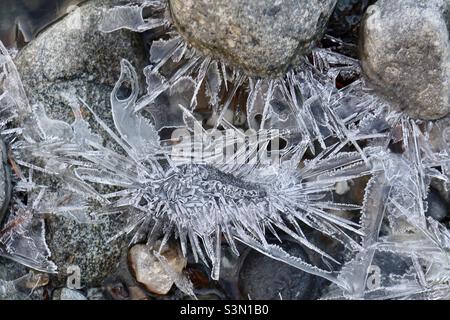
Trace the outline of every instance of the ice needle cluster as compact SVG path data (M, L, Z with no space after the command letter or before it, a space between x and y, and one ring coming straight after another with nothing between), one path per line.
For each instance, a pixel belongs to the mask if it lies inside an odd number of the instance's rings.
M13 63L6 49L1 46L0 65L0 104L2 135L8 146L10 163L14 174L14 191L8 219L0 232L0 254L43 272L55 272L45 240L43 219L46 214L64 215L85 223L100 223L105 215L127 214L128 222L121 234L132 234L132 243L161 241L161 247L172 238L178 239L182 252L210 266L213 279L220 278L222 244L227 245L239 256L238 241L272 258L328 280L333 283L324 298L376 299L397 298L446 298L450 296L449 232L444 225L425 215L430 184L434 178L448 188L450 174L449 133L437 123L416 122L392 110L388 104L368 89L362 78L358 61L327 49L317 49L283 77L271 79L254 78L211 57L203 56L182 39L172 27L166 1L147 1L140 6L132 5L113 8L105 13L102 29L107 32L125 28L138 32L157 30L162 36L151 44L150 65L143 70L146 80L146 92L141 96L138 73L128 61L122 60L122 72L111 95L113 126L94 112L92 107L70 92L61 93L73 110L74 122L49 118L42 106L30 106ZM364 176L369 178L363 204L335 202L337 184ZM322 262L316 263L289 254L279 244L284 239L295 241ZM337 252L316 239L316 233L339 244L343 249ZM174 138L169 134L181 129L196 136L196 140ZM358 79L340 90L336 88L337 79L348 76ZM432 130L442 132L442 140L430 143ZM274 138L286 141L285 148L274 148ZM401 142L402 152L392 153L390 146ZM271 162L260 155L267 151L279 161ZM143 8L150 8L151 17L143 17ZM244 129L251 130L252 134L244 134ZM57 192L51 183L58 183ZM224 150L233 149L231 155Z

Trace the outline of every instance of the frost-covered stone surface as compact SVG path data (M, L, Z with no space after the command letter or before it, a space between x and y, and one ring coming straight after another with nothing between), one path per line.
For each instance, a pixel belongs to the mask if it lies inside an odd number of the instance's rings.
M443 0L402 0L398 1L380 0L367 10L362 29L362 64L366 75L385 94L399 104L401 109L414 118L429 120L442 118L450 113L450 44L448 27L450 16L448 12L450 2Z
M169 0L172 19L177 29L192 45L203 52L225 60L230 64L243 68L247 73L257 76L271 76L283 74L290 67L296 64L301 55L308 53L322 35L337 0L312 1L306 0L294 0L282 1L274 0L252 1L230 0L200 1L192 0Z
M0 123L12 170L12 203L0 235L0 255L44 274L59 274L50 278L49 287L61 287L70 262L81 268L81 282L89 287L81 295L89 297L89 289L98 288L102 277L105 296L117 299L144 299L152 296L152 290L136 283L163 279L164 298L240 297L335 299L448 299L450 295L450 237L448 218L443 210L450 185L450 139L448 118L437 121L416 120L373 91L361 74L360 61L343 54L352 46L332 37L325 38L330 45L313 49L310 55L300 57L296 65L280 77L262 78L249 75L240 68L199 50L183 38L172 24L167 1L154 1L115 7L103 13L99 29L112 34L122 28L145 33L149 43L149 64L144 69L126 59L120 59L120 71L106 103L99 99L86 100L80 90L69 90L70 82L53 86L54 93L66 101L68 116L62 117L43 104L36 104L29 98L9 52L0 45ZM0 281L0 294L12 295L26 290L30 284L46 285L46 279L28 276L24 274ZM113 255L121 256L115 271L105 252L109 244ZM134 273L130 271L123 257L134 258ZM220 281L237 280L234 291ZM164 247L175 246L173 255L165 255ZM82 278L87 274L96 275L92 284ZM151 254L142 254L142 248L151 248ZM274 143L278 139L285 142L283 147ZM266 275L270 269L276 270L271 277Z

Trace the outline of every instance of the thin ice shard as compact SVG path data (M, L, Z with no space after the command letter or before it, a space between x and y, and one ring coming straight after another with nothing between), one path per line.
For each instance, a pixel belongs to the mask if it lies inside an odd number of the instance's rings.
M127 60L121 61L122 71L121 76L114 89L111 95L111 103L114 122L117 129L121 136L132 149L137 152L136 157L140 158L144 158L150 154L154 153L159 146L159 137L156 131L149 121L138 114L133 109L137 99L139 90L137 80L137 75L134 69ZM126 82L131 84L131 93L127 98L123 99L118 97L119 91L122 86Z
M36 274L30 271L28 274L21 277L12 281L8 281L0 280L0 299L8 299L15 294L20 293L24 294L31 295L35 289L44 286L48 283L48 276L43 274Z
M45 229L44 222L41 218L34 217L32 212L22 204L18 204L13 213L9 218L0 233L0 255L11 259L15 261L42 272L53 273L57 272L57 266L49 260L51 254L45 241Z
M162 266L164 270L179 289L184 293L196 299L196 296L194 292L194 288L192 283L184 275L179 273L174 270L173 269L173 268L168 262L166 258L156 251L153 252L153 253L157 259L158 259Z
M3 138L9 143L10 152L9 159L18 180L14 186L12 204L8 211L8 216L0 231L0 255L11 259L37 270L50 273L56 272L57 268L55 264L49 260L51 254L45 240L45 226L43 220L36 211L37 201L33 204L24 205L20 198L27 195L35 185L31 179L32 175L30 172L30 179L27 180L18 166L15 157L20 157L15 153L22 143L18 139L23 132L23 128L13 128L14 121L21 121L26 124L31 122L30 116L31 110L17 70L4 46L0 43L0 64L1 77L0 86L2 94L0 100L0 107L2 119ZM33 124L27 132L32 135L37 133ZM3 129L9 125L8 131Z
M397 299L401 298L414 299L424 299L447 296L449 290L444 290L448 272L448 256L447 252L449 233L447 229L431 218L425 218L423 200L426 189L421 187L420 177L426 170L424 162L419 159L417 149L425 146L417 143L408 143L411 149L403 156L396 155L387 153L378 149L371 150L375 165L373 169L377 172L368 184L363 210L362 225L365 235L362 242L363 248L355 257L344 266L339 276L341 280L352 285L350 290L343 293L345 298L370 299ZM413 140L415 136L406 135ZM414 129L407 132L414 133ZM425 274L423 270L428 270Z
M166 5L165 1L149 0L151 1L144 1L140 6L136 5L131 5L114 7L104 12L100 26L100 30L104 32L113 32L122 29L128 29L136 32L140 32L165 26L167 23L164 19L164 15L158 15L158 13L164 12ZM153 16L144 18L144 13L143 12L145 8L149 8L148 11L152 12Z
M0 96L1 100L7 98L12 99L12 100L17 109L16 111L21 117L25 117L31 111L27 97L21 81L20 76L9 53L2 43L0 41L0 86L2 90Z

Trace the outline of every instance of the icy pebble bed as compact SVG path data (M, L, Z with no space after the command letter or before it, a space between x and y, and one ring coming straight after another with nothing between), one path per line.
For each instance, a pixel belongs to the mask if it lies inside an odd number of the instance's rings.
M0 184L0 298L5 299L275 299L448 299L450 295L450 251L449 212L450 162L449 43L447 26L448 0L418 1L324 1L319 5L309 1L261 1L257 3L218 0L208 6L196 1L156 0L133 2L94 0L72 8L68 15L46 28L20 50L0 44L0 122L2 138ZM394 34L399 27L390 15L405 17L399 37ZM414 21L423 20L420 30ZM247 12L246 19L236 13Z

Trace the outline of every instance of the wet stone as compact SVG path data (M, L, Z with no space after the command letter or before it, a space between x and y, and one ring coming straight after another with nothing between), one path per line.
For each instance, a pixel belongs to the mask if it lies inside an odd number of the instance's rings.
M128 247L122 253L118 264L116 270L105 279L102 284L103 294L106 299L121 300L143 300L148 299L149 293L137 282L130 269L128 258L129 254Z
M314 276L286 264L270 258L252 249L245 258L239 274L239 285L241 294L244 299L261 300L283 299L284 300L304 300L315 299L315 294L316 280ZM309 263L309 258L300 245L286 241L281 245L289 254L299 257Z
M103 285L103 290L104 288L105 295L108 300L128 300L130 299L130 295L127 287L124 283L120 281L116 281L112 282L110 281L106 281Z
M164 267L159 260L153 253L153 248L149 246L139 244L132 247L129 252L129 263L137 281L145 286L150 292L162 295L168 294L174 282L166 272ZM172 270L179 273L186 267L186 260L177 249L170 246L167 246L162 249L160 253L167 261ZM159 249L159 244L154 247Z
M99 285L115 268L120 256L122 248L126 247L127 243L127 239L121 238L110 242L112 237L116 235L125 222L118 219L108 219L105 223L93 224L81 224L74 220L62 217L52 216L47 219L47 230L46 240L52 254L51 260L58 266L59 271L57 275L52 275L52 285L56 286L65 285L68 281L68 277L73 275L73 267L79 268L80 272L79 277L81 287L90 287Z
M440 119L450 113L450 44L448 28L448 1L440 0L381 0L368 8L362 27L361 56L363 69L368 79L388 98L395 103L411 117L426 120Z
M272 0L252 1L230 0L200 1L194 0L169 0L172 18L177 29L187 40L190 44L204 53L225 60L230 64L244 69L248 74L256 76L275 76L283 74L290 66L295 65L300 55L308 53L322 35L335 4L335 0L312 1L308 0Z

